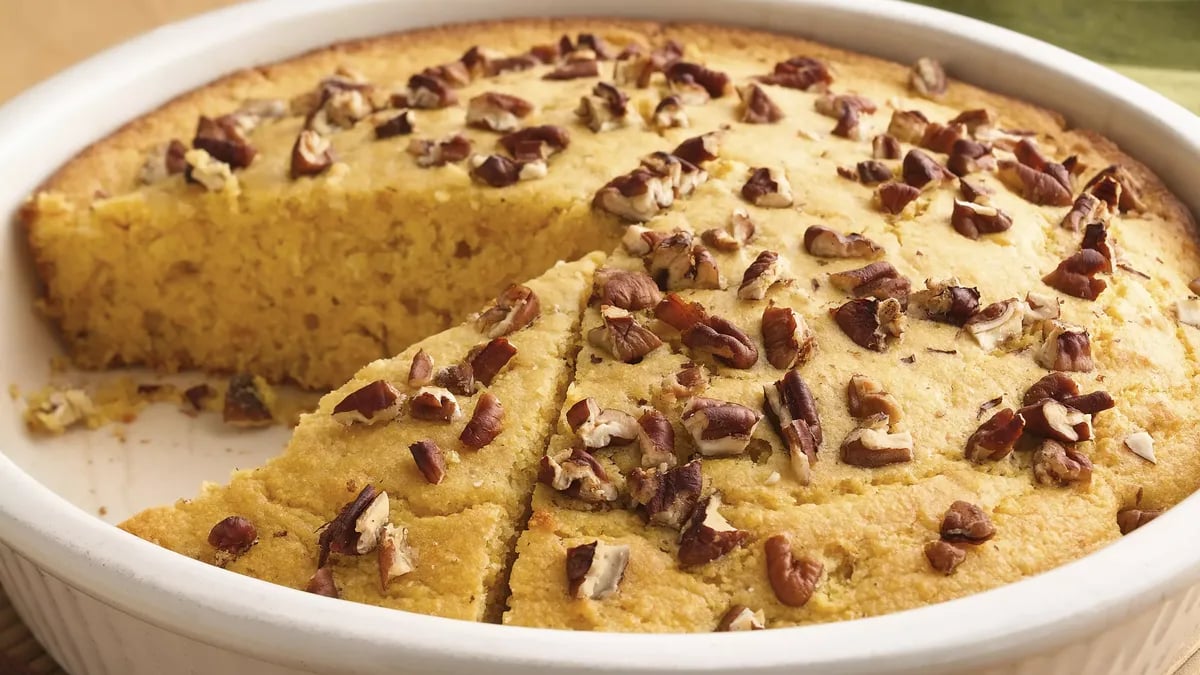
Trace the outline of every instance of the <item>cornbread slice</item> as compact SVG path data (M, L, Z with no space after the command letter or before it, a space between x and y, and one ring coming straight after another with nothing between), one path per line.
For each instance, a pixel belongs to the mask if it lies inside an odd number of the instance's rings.
M304 417L284 453L260 468L236 472L228 486L207 485L197 498L140 513L120 525L127 531L190 557L214 563L222 553L207 542L211 528L229 516L242 516L255 525L258 543L226 565L227 569L295 588L305 588L317 567L319 530L368 484L390 496L390 523L406 529L417 561L413 572L396 579L381 593L376 555L333 556L332 573L344 599L445 616L482 621L498 601L516 528L524 522L534 472L573 363L580 310L591 287L591 274L603 256L591 255L577 262L559 265L527 284L540 301L540 315L532 325L506 336L517 352L488 387L472 396L456 396L462 415L448 423L413 418L410 409L397 422L343 425L331 413L349 394L374 381L385 380L410 397L417 392L407 384L414 356L421 350L432 358L435 370L460 362L472 347L488 341L474 323L461 325L418 343L396 357L368 364L347 384L324 397L317 411ZM490 393L504 408L503 431L483 448L474 451L457 440L481 399ZM444 479L432 485L418 468L408 446L429 439L442 449L446 461Z

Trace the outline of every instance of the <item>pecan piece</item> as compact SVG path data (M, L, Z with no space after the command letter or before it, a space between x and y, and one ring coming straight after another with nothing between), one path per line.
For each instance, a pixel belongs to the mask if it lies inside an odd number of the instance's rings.
M257 150L250 145L243 129L239 124L237 117L227 115L213 119L203 115L199 118L192 144L193 148L206 151L210 156L234 169L246 168L257 154Z
M431 384L433 379L433 371L434 363L432 358L424 349L420 349L414 356L411 363L408 376L408 386L416 388Z
M943 125L932 121L926 126L919 145L930 150L951 155L951 159L960 153L956 151L957 144L962 141L971 145L961 147L972 153L978 152L980 157L988 152L987 146L962 138L963 127L953 124Z
M825 63L815 58L797 56L778 63L774 66L772 74L757 78L764 83L806 91L813 90L824 91L833 81L833 77Z
M704 231L701 236L704 243L711 247L724 252L733 252L750 242L754 236L756 227L745 208L737 207L731 213L729 224L725 229L712 228Z
M842 111L834 128L831 132L832 135L853 140L862 140L864 134L860 122L860 109L854 105L843 106Z
M923 97L931 99L939 99L945 94L947 87L946 75L940 61L927 57L921 57L912 66L909 77L909 84L913 91Z
M438 141L423 139L413 139L406 148L406 152L415 157L418 165L425 168L436 166L442 166L465 159L470 155L471 147L471 141L460 133Z
M1086 484L1090 483L1092 472L1092 463L1086 456L1072 448L1067 447L1052 439L1044 439L1033 454L1033 470L1036 483L1063 487L1077 483Z
M921 189L932 183L939 183L954 179L954 175L926 153L917 149L912 149L905 156L902 162L902 174L903 182L913 187Z
M920 196L920 189L907 184L895 181L888 181L878 187L875 194L875 201L883 212L894 215L900 214L906 207Z
M732 322L718 316L710 316L682 331L681 339L683 344L693 350L710 354L720 362L730 367L740 369L748 369L757 362L759 355L757 348L749 336Z
M784 113L774 101L770 98L762 87L753 82L736 89L741 102L739 108L738 118L741 122L753 124L767 124L777 122L784 117Z
M743 544L749 539L749 532L739 530L730 524L718 511L722 503L720 492L715 492L695 507L680 536L678 555L681 566L688 567L702 565L722 557Z
M542 77L543 80L562 81L584 78L599 77L599 65L597 61L593 60L578 60L576 61L570 61L559 66Z
M961 326L968 322L978 311L980 294L976 288L960 286L955 278L944 280L926 280L926 289L915 293L910 296L911 303L921 318Z
M537 296L528 286L513 284L498 296L495 304L482 312L477 319L477 327L489 338L506 336L533 323L540 314L540 304Z
M385 593L392 580L409 573L415 569L415 553L408 541L408 528L398 527L389 523L384 526L378 549L378 564L380 576L381 588Z
M868 427L859 427L850 432L841 445L841 461L846 464L867 468L876 468L892 464L912 461L914 444L911 433L907 431L889 433L880 429Z
M187 147L177 139L172 139L169 143L157 145L151 149L138 174L139 182L143 184L153 184L170 176L182 173L188 168L186 159Z
M937 571L949 576L966 558L966 552L958 546L941 540L928 542L924 548L924 553L932 568Z
M858 233L844 235L831 229L817 225L808 227L804 236L804 247L808 253L819 257L838 258L876 258L882 255L884 251L880 245Z
M963 326L982 348L986 350L994 349L1003 343L1023 333L1023 314L1020 301L1011 298L1006 300L990 304L970 317Z
M490 444L503 430L503 423L505 411L498 398L490 392L485 392L480 397L471 418L465 426L459 437L460 442L465 446L474 450L478 450Z
M1162 514L1164 510L1156 509L1127 508L1118 511L1116 518L1119 530L1122 535L1126 535L1150 522Z
M1113 273L1113 263L1116 257L1114 250L1114 245L1109 236L1107 226L1100 222L1087 224L1081 244L1081 249L1095 250L1104 257L1105 263L1100 271L1109 274Z
M402 135L410 135L413 131L413 127L410 118L410 111L404 110L375 126L374 130L376 139L384 139Z
M763 298L770 287L781 281L782 271L778 255L775 251L763 250L746 269L737 293L739 299L748 300L759 300Z
M606 82L599 82L593 87L592 94L581 97L579 106L574 111L575 115L591 130L597 133L618 128L625 126L629 118L628 97L614 85Z
M976 182L970 181L964 177L959 179L960 192L965 200L980 204L990 204L991 200L992 190Z
M772 385L764 386L764 397L767 405L765 410L788 447L794 467L800 480L806 484L811 463L816 461L817 448L823 442L823 433L814 397L797 370L793 369Z
M1067 375L1057 372L1053 372L1044 376L1028 389L1023 397L1022 404L1026 406L1033 405L1047 399L1051 399L1061 402L1079 395L1078 385Z
M635 468L629 477L630 495L637 508L650 524L662 526L679 530L694 512L703 486L699 459L685 465L667 470Z
M1026 431L1032 434L1066 443L1089 440L1092 438L1091 415L1080 411L1053 399L1045 399L1040 402L1022 407L1018 412L1026 421Z
M767 360L774 368L785 369L801 366L811 360L817 348L816 336L803 317L790 308L771 305L764 309L761 328Z
M704 246L694 243L691 233L684 231L679 231L658 240L644 259L644 265L659 287L663 289L674 289L691 287L700 288L720 288L725 284L714 259Z
M426 386L418 390L417 394L411 399L410 410L413 417L422 420L448 422L460 416L461 412L454 394L442 387Z
M409 107L421 109L433 109L444 108L456 104L458 100L457 95L447 82L440 78L426 73L421 73L412 75L406 84L405 99Z
M652 409L647 409L638 420L637 440L641 453L641 460L642 466L649 467L674 466L677 460L675 453L675 435L674 428L666 417L659 411Z
M721 134L717 132L711 132L686 139L682 142L670 153L682 160L698 166L706 162L719 158L721 142Z
M721 98L732 89L730 78L726 73L710 69L700 64L682 61L675 61L665 68L664 72L671 89L680 96L685 103L700 104L707 102L711 98Z
M428 483L436 485L444 480L446 466L445 457L440 447L433 440L425 439L411 444L409 448L416 466Z
M759 167L751 170L751 175L741 189L741 196L753 205L769 208L783 208L790 207L794 201L789 181L783 171L775 168L765 168Z
M679 96L675 95L669 95L662 98L653 111L653 122L655 127L660 130L672 128L685 128L689 126L688 117Z
M855 297L871 297L881 300L892 298L898 299L902 306L907 306L911 284L909 280L901 275L891 264L885 261L878 261L863 267L830 274L829 279L834 288L852 293Z
M873 160L870 160L857 163L853 176L857 181L865 185L873 185L883 183L892 180L893 176L892 170L885 164L879 161Z
M706 390L708 381L703 367L691 362L682 365L679 371L664 376L661 386L662 391L667 399L684 399L697 396Z
M906 321L901 304L894 298L879 301L872 299L863 298L849 301L833 311L835 321L845 334L858 345L874 351L887 351L889 338L899 339L905 331Z
M655 308L654 312L657 319L665 323L681 333L688 330L697 324L702 323L708 319L707 313L703 306L696 302L688 302L676 293L668 293L663 300Z
M245 428L266 426L273 422L273 416L270 408L274 398L269 386L263 378L244 373L232 375L229 381L223 408L223 421L232 426Z
M533 104L523 98L498 92L486 92L471 98L468 102L465 122L469 126L499 132L507 132L515 130L520 126L520 120L528 116L533 110Z
M707 398L697 397L690 400L682 415L683 426L688 431L701 455L706 457L739 455L744 453L755 429L761 418L761 414L743 405Z
M836 119L842 117L847 108L855 108L868 114L876 112L877 106L868 97L852 94L835 95L827 93L818 97L814 102L814 106L817 112Z
M899 159L901 155L901 147L899 141L893 136L889 134L882 134L875 136L872 140L872 156L876 159Z
M370 552L377 544L379 530L387 520L389 511L389 501L386 494L377 492L373 486L368 483L359 493L354 500L344 505L334 519L321 528L318 544L319 548L318 568L325 567L331 553L343 555L360 555Z
M765 629L765 617L762 610L754 611L743 605L737 604L731 606L722 617L714 632L731 632L761 630Z
M662 295L653 278L644 273L603 266L595 272L592 300L598 300L601 305L611 305L629 311L637 311L654 307L662 300Z
M598 540L590 543L568 548L566 555L566 569L569 593L573 598L582 599L601 600L616 594L630 558L630 549L628 545L609 544Z
M1068 206L1072 204L1071 190L1051 174L1040 171L1022 163L1010 160L1001 160L998 165L999 170L998 175L1009 187L1020 192L1023 198L1036 205Z
M242 516L232 515L222 520L212 527L207 538L208 544L216 549L215 562L219 567L225 567L258 543L258 537L256 528L250 520Z
M306 592L327 597L336 598L341 597L335 583L332 566L325 565L319 568L310 578L305 588Z
M578 436L588 450L601 449L614 445L624 445L632 442L638 437L640 428L636 419L628 413L615 409L601 409L595 399L589 397L576 402L565 414L569 426Z
M1107 287L1107 283L1102 279L1096 278L1097 274L1104 270L1109 264L1108 258L1094 249L1084 248L1063 261L1055 269L1042 278L1043 282L1055 289L1072 296L1094 301Z
M989 146L967 139L959 139L952 144L947 162L947 168L957 176L962 177L972 173L996 169L997 164Z
M371 382L348 394L333 408L331 416L335 421L348 426L357 423L368 425L390 421L400 415L406 396L388 382L382 379ZM414 357L414 367L417 362Z
M593 206L631 222L644 222L671 205L674 201L674 190L668 176L660 175L644 167L640 167L631 172L615 178L598 190L593 199Z
M978 204L973 202L955 199L951 219L951 224L958 233L970 239L978 239L981 234L991 234L1005 231L1011 228L1012 220L1006 213L995 207Z
M953 502L944 515L940 528L940 536L942 540L950 543L978 545L990 540L995 535L995 529L988 516L981 508L969 502L958 500Z
M1111 165L1099 171L1085 186L1084 190L1093 190L1097 196L1104 194L1111 196L1107 201L1116 201L1119 208L1122 212L1141 211L1146 208L1142 197L1143 187L1138 179L1127 169L1120 165ZM1119 189L1115 190L1110 186L1102 190L1099 184L1107 178L1113 179Z
M1010 408L1004 408L980 425L966 441L966 458L974 462L997 461L1009 455L1022 435L1025 427L1025 420L1023 416L1015 412Z
M1075 396L1069 396L1060 401L1065 405L1087 415L1094 415L1098 413L1115 407L1115 402L1107 392L1101 391L1097 391L1086 394Z
M1055 321L1052 327L1034 356L1035 361L1041 366L1050 370L1061 371L1088 372L1094 369L1089 335L1085 329Z
M545 177L548 171L547 165L544 160L516 161L500 155L476 155L471 158L469 174L476 181L498 188L510 186L524 180L533 180Z
M437 387L443 388L454 394L469 396L473 395L476 389L475 379L473 370L469 362L464 362L440 369L434 376L433 384Z
M810 600L824 570L823 564L808 557L794 558L790 540L786 535L778 534L767 539L764 546L768 578L775 595L780 602L790 607L802 607Z
M591 454L581 448L571 448L554 456L544 455L539 463L538 480L555 490L582 501L590 503L604 503L616 501L619 492L611 482L606 472Z
M587 337L590 343L609 352L614 358L625 363L638 363L648 354L664 344L659 337L640 324L634 316L627 311L616 306L602 305L600 311L603 325L590 330Z
M918 110L894 110L888 126L887 133L895 139L902 142L917 144L923 139L927 127L930 122L926 116Z
M847 396L848 408L851 416L858 418L872 418L879 414L887 419L889 425L894 425L902 419L903 413L898 402L891 394L886 391L881 383L867 375L856 374L851 377L847 387Z
M552 125L540 125L525 128L502 136L498 141L499 145L515 159L519 161L530 161L543 160L554 154L562 151L568 147L570 142L569 132L563 127Z
M469 367L474 379L485 386L490 386L495 378L517 352L517 348L502 336L491 340L481 346L474 347L469 353L465 361Z

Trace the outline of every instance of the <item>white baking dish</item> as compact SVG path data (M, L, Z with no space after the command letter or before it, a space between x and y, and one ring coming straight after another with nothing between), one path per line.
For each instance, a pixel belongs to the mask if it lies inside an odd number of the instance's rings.
M15 403L0 412L0 580L39 639L71 673L154 674L170 673L425 672L555 673L736 671L750 673L1003 671L1073 673L1165 673L1200 631L1200 542L1194 534L1200 499L1194 496L1138 532L1095 555L1021 583L953 602L878 618L795 629L719 635L632 635L569 633L458 622L331 600L259 582L178 556L120 532L95 515L102 505L113 522L142 507L194 493L199 478L222 479L233 466L252 464L279 449L284 433L229 434L202 420L188 422L173 411L159 409L135 424L124 444L104 433L75 433L50 443L27 438ZM792 32L905 62L926 54L942 59L955 76L1063 111L1074 124L1103 131L1157 171L1194 211L1200 210L1200 120L1153 92L1095 64L1037 41L962 17L896 2L679 0L674 2L545 0L439 2L364 0L266 0L206 15L152 32L65 72L0 109L0 212L10 213L37 183L80 148L133 116L229 70L294 54L329 42L445 22L503 17L581 14L727 22ZM48 328L29 308L34 292L16 229L0 240L0 383L37 387L49 377L45 362L57 350Z

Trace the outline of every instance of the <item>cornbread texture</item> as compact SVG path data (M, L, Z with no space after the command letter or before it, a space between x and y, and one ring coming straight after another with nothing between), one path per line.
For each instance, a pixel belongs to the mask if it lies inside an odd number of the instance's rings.
M460 232L491 227L481 239L524 250L541 241L559 256L570 246L622 240L597 278L622 270L653 275L638 304L598 287L578 326L555 336L556 354L580 353L573 366L550 354L544 368L571 369L569 388L523 386L502 397L511 422L530 425L498 442L521 443L522 471L478 466L482 489L449 483L471 463L448 466L446 484L405 491L394 517L412 528L416 548L441 534L422 519L465 519L436 540L481 565L447 573L422 601L405 604L358 577L374 575L361 558L334 569L348 599L441 614L445 595L491 597L456 615L520 625L615 631L710 631L739 604L773 627L858 618L941 602L1020 580L1090 553L1128 533L1131 508L1148 515L1170 507L1200 486L1197 419L1195 279L1200 266L1193 220L1150 172L1096 133L1072 128L1056 114L952 80L941 82L936 64L911 68L793 38L717 26L594 21L509 22L447 28L338 47L257 72L282 74L242 88L239 97L293 94L342 63L378 80L376 54L416 67L440 65L474 44L511 54L581 32L597 35L616 53L637 42L645 54L677 41L681 60L728 76L724 85L695 67L652 73L646 87L618 81L633 117L606 126L573 111L615 65L602 59L595 77L543 80L571 59L474 81L459 91L461 101L489 90L525 97L537 110L521 124L554 123L570 130L572 145L546 162L547 175L498 188L470 179L473 163L418 170L394 146L376 171L360 171L383 146L353 129L330 136L346 168L288 183L285 153L266 153L238 174L241 196L197 192L179 180L110 199L145 203L158 190L167 210L196 202L246 202L256 175L310 207L325 210L338 186L404 173L397 203L423 203L406 182L453 196L427 212L450 223L464 203L482 205ZM402 382L412 351L369 367L304 421L286 455L197 500L135 517L127 529L197 558L214 555L203 538L212 524L234 513L275 522L266 503L305 513L307 532L326 521L367 481L397 481L397 439L424 434L425 424L405 419L381 427L343 428L328 416L341 397L372 378ZM680 542L703 511L672 527L649 523L630 481L638 469L659 473L698 460L701 504L709 498L738 540L708 559L681 561ZM568 413L590 397L595 408L637 418L656 410L674 431L668 457L650 463L641 441L591 443ZM52 210L75 230L85 227L66 194L83 194L94 152L65 170L31 208L31 235L47 275L51 313L83 319L87 312L59 310L48 243ZM1089 433L1059 438L1067 458L1055 464L1048 438L1063 433L1039 415L1058 401L1025 393L1055 371L1114 406L1086 403ZM338 370L313 358L361 357L354 349L313 352L319 340L354 340L345 321L320 315L315 329L278 350L279 374L317 384ZM808 453L779 435L764 396L787 376L807 383L821 435ZM301 587L314 566L315 536L289 548L260 541L229 568ZM684 420L713 401L739 406L756 419L745 437L699 438ZM790 309L808 328L804 355L776 361L764 339L764 309ZM990 458L973 451L975 432L1004 410L1023 411L1024 433ZM790 543L790 566L803 562L809 593L781 588L767 553L778 536ZM884 418L851 414L847 391L861 375L891 396ZM966 541L942 521L957 501L978 507L995 531ZM414 112L415 135L437 137L463 130L462 107ZM589 455L596 489L587 493L545 470L574 451ZM866 429L886 436L891 459L876 466L844 448ZM939 281L979 298L956 319L930 309ZM449 288L465 277L431 275L432 264L468 274L444 247L423 260L419 275ZM880 261L890 265L888 285L846 285L846 273ZM720 148L655 171L697 137L712 133ZM281 135L266 147L290 147L300 122L286 119L254 133ZM664 383L686 369L701 371L705 385L669 395ZM660 124L653 113L673 93L688 122ZM494 282L527 261L486 255L503 273L473 281L494 294ZM566 198L544 240L517 239ZM651 186L588 203L613 178ZM961 555L956 567L936 564L925 548L938 540ZM452 333L427 342L460 353L480 338ZM623 573L581 585L580 574L624 559ZM819 245L807 240L815 227L866 238ZM592 542L629 548L612 557L580 558ZM500 542L520 530L510 575ZM775 254L767 276L748 273L766 252ZM176 128L153 134L155 141L188 131L182 111ZM678 307L695 302L702 317L680 321ZM1126 440L1142 432L1153 439L1153 454ZM503 499L487 491L490 480L503 481ZM545 307L554 283L535 287ZM674 199L642 199L660 187ZM529 522L517 522L532 492ZM845 307L867 308L844 323ZM225 367L204 357L183 363ZM382 255L384 237L364 253ZM881 320L882 306L904 312ZM641 346L619 353L637 333ZM303 320L281 308L279 321ZM987 327L1002 311L1011 321Z

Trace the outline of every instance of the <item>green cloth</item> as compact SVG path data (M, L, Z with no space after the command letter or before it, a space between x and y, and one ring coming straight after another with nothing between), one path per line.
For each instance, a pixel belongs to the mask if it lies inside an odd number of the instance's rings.
M973 17L1015 30L1057 45L1102 63L1156 90L1200 115L1200 0L916 0L921 3Z

